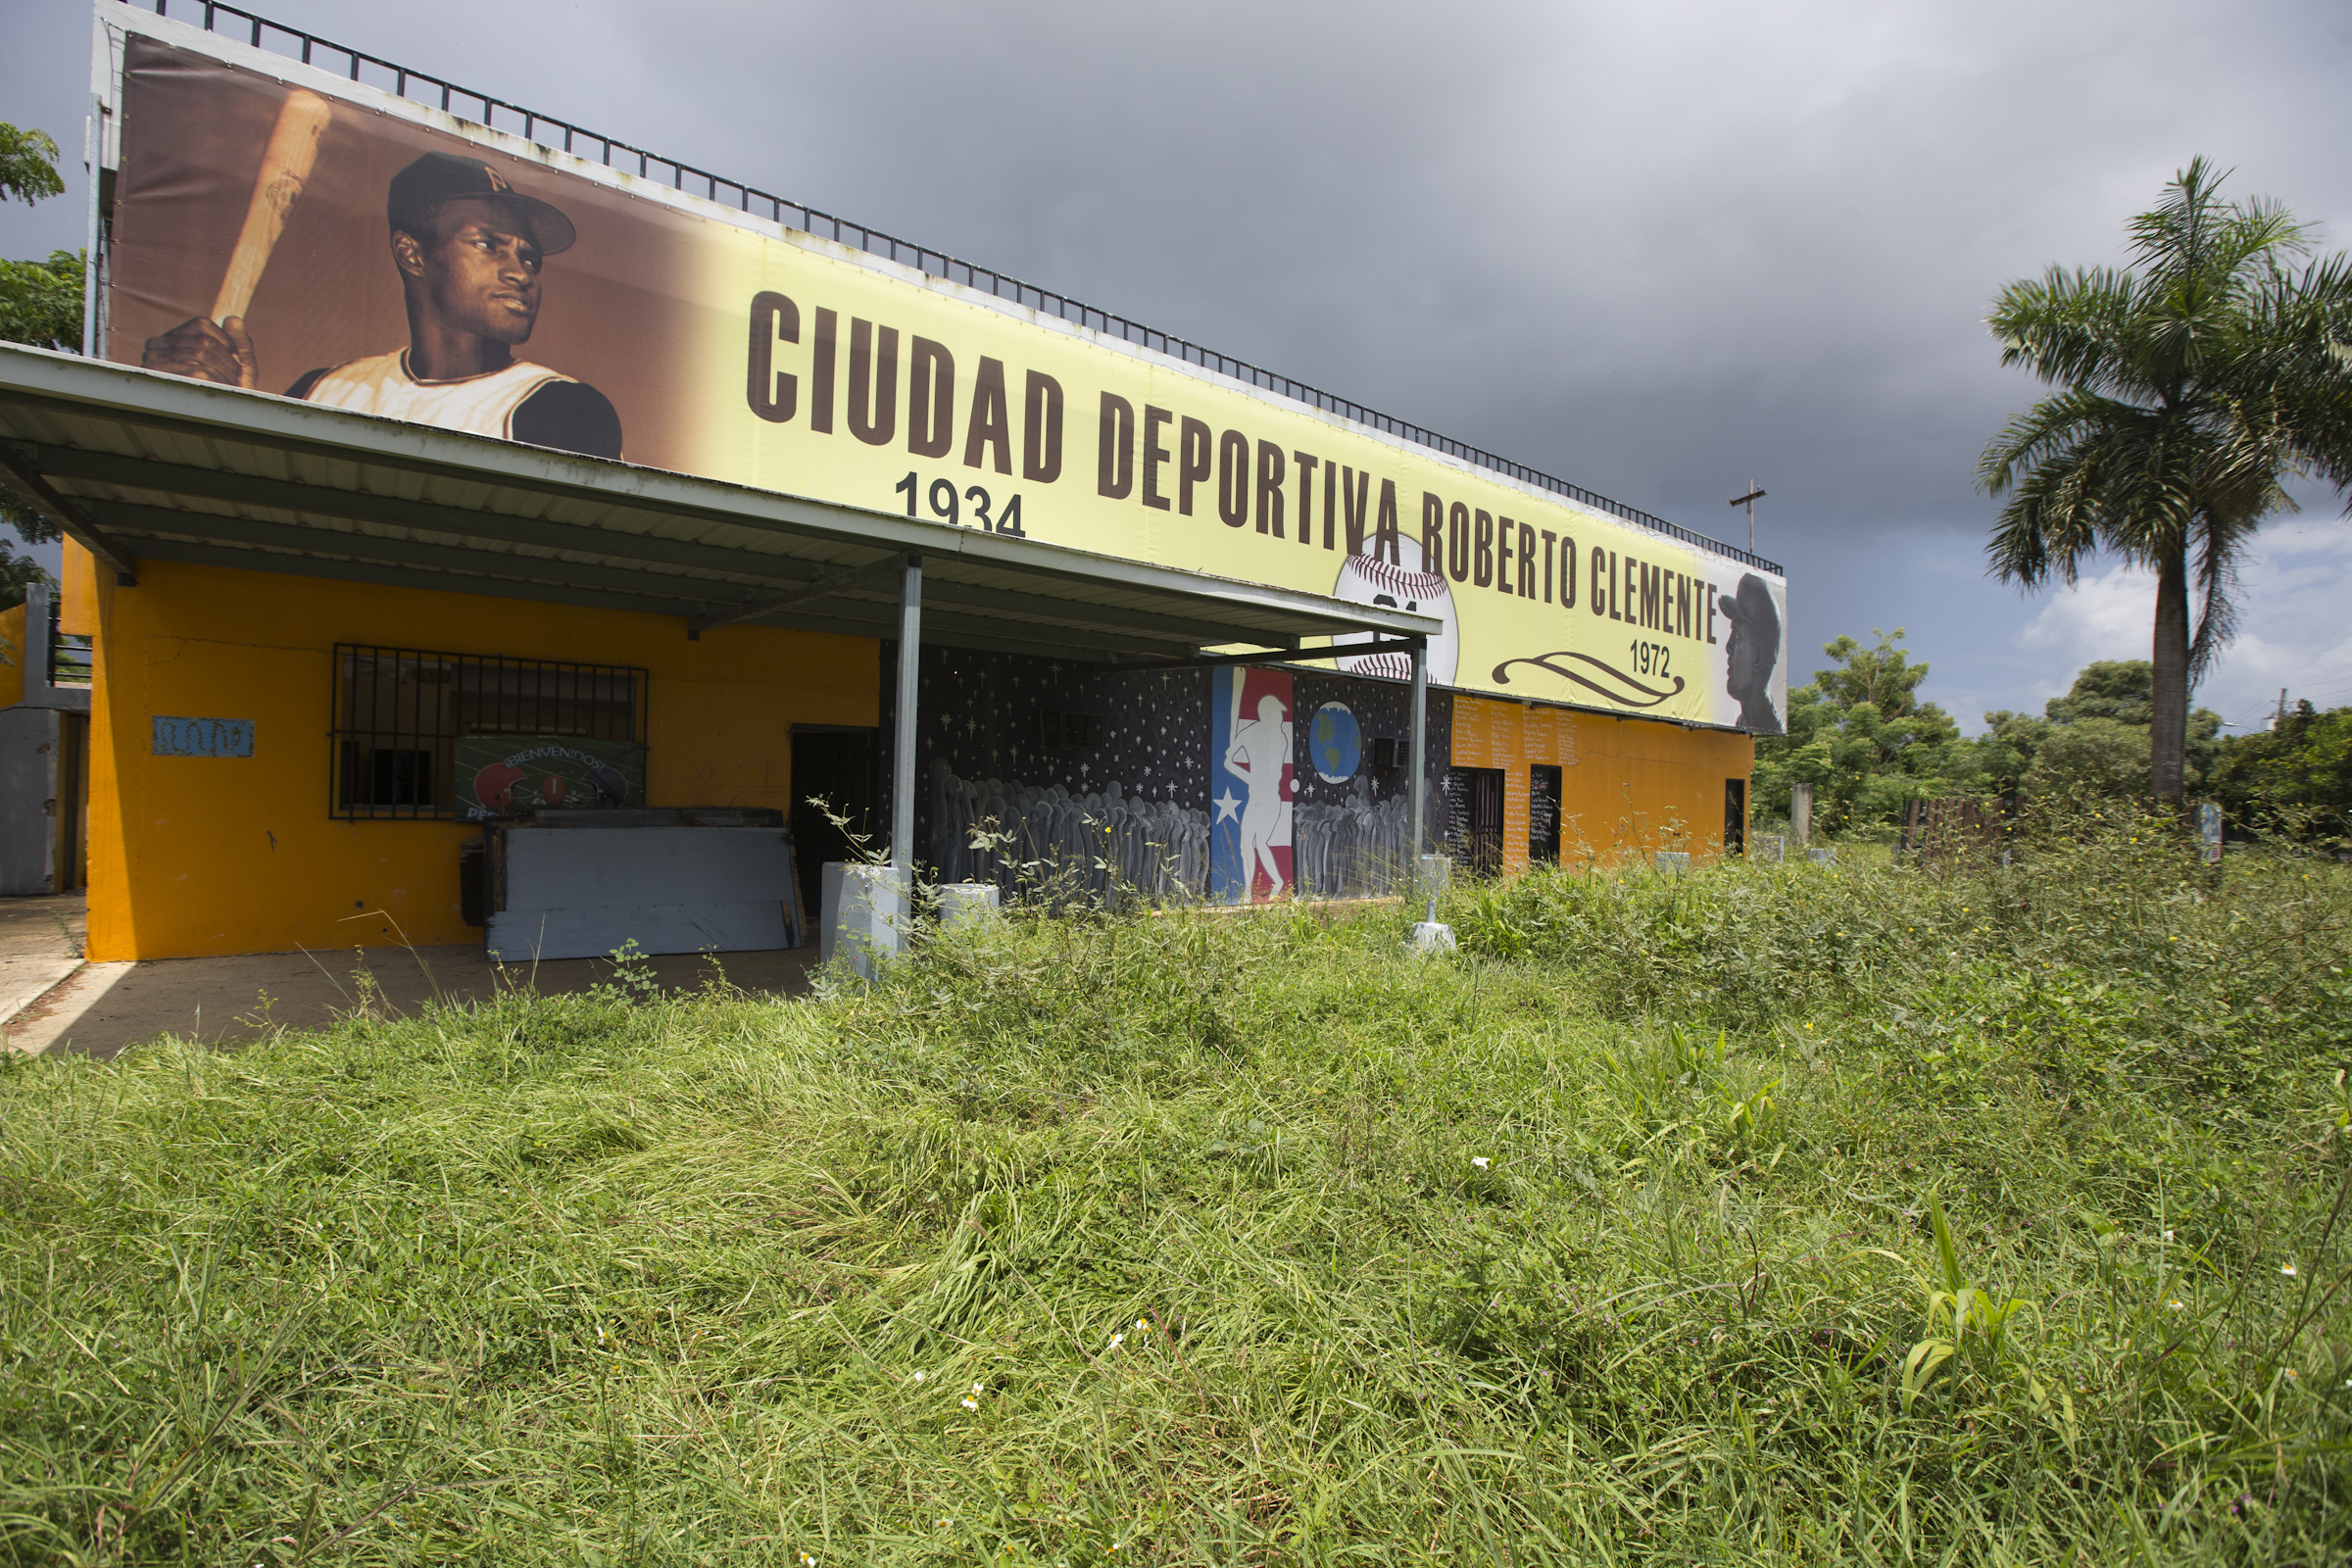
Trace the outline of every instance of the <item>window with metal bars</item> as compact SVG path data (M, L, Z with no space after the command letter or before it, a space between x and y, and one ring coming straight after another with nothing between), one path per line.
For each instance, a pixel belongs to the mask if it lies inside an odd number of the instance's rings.
M334 648L330 814L345 818L446 818L466 815L455 795L457 739L468 734L525 735L643 743L647 672L641 668L341 644Z

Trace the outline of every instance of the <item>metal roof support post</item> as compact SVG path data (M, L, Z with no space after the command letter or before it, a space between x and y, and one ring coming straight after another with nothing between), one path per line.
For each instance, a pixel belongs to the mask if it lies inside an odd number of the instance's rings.
M913 853L916 776L917 690L919 667L922 557L911 553L906 559L903 575L893 761L891 862L903 920L910 914L913 886Z
M1426 637L1414 637L1411 655L1411 681L1409 705L1408 809L1411 824L1408 833L1408 875L1417 886L1421 873L1420 857L1425 853L1427 787L1426 777L1428 691L1428 650Z

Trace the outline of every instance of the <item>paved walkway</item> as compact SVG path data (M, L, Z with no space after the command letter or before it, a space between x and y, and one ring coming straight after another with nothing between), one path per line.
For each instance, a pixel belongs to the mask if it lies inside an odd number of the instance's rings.
M478 944L418 949L389 948L110 963L82 963L83 900L77 895L0 899L0 1039L17 1052L74 1050L104 1058L136 1042L169 1033L225 1045L250 1040L274 1027L315 1028L328 1024L366 1004L392 1016L412 1013L436 997L459 1003L485 1000L503 989L533 989L545 995L582 991L611 977L610 961L579 959L512 967L492 963ZM717 980L755 994L791 995L807 992L817 955L813 949L661 957L649 960L665 990L688 990Z
M84 927L82 899L77 895L0 898L0 1026L37 1001L81 967Z

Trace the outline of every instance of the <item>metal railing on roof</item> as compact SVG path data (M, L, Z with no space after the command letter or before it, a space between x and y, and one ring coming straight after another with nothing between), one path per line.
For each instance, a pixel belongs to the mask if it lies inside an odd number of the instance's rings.
M266 19L220 0L152 0L153 13L185 22L190 12L202 11L202 29L340 73L361 82L562 151L636 174L894 262L1161 353L1566 498L1637 525L1777 574L1783 568L1761 557L1493 453L1080 301L596 132Z

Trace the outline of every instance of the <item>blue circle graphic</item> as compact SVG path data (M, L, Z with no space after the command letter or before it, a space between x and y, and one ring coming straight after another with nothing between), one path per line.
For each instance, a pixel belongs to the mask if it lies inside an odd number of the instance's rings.
M1344 783L1354 777L1359 768L1361 758L1360 734L1356 719L1348 708L1339 703L1326 703L1315 711L1310 724L1309 751L1310 760L1319 778L1330 783Z

